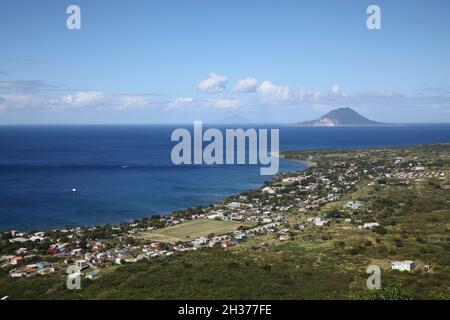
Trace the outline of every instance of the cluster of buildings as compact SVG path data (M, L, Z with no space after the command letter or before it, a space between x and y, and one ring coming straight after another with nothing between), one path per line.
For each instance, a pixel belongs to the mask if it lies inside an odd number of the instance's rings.
M9 271L9 275L14 278L15 277L28 277L26 278L36 275L43 275L45 274L52 273L58 270L58 269L53 266L53 264L43 261L41 261L41 262L29 264L26 265L21 268L13 268L13 269Z
M309 170L281 174L271 183L266 185L259 190L232 197L219 204L197 210L190 215L159 217L156 224L149 220L107 227L92 227L57 230L50 232L20 233L12 230L8 241L17 248L14 255L6 255L0 258L0 267L14 266L10 273L11 277L55 272L58 267L75 264L81 270L89 270L90 274L100 272L102 267L171 255L175 253L211 247L230 247L260 234L275 233L280 241L291 240L291 230L282 227L288 223L284 216L286 212L306 213L311 210L318 216L308 217L306 221L316 227L325 227L331 224L333 218L322 216L318 212L323 205L340 200L358 183L364 179L372 183L381 179L394 183L406 183L424 177L445 179L445 174L439 171L431 172L423 172L423 165L416 160L408 161L398 156L392 161L371 160L367 154L361 153L349 161L324 160L320 165ZM196 219L208 219L225 221L252 222L255 227L246 227L227 234L201 237L187 241L168 242L146 241L138 237L139 233L150 231L156 228L168 227ZM351 200L344 203L342 209L349 216L365 208L364 201ZM408 261L400 262L396 261L392 265L393 269L403 270L414 269L414 265ZM376 220L359 224L362 229L370 229L380 226ZM41 260L40 256L60 259L60 263L51 263ZM323 160L317 155L305 156L311 161ZM352 221L351 217L345 220Z

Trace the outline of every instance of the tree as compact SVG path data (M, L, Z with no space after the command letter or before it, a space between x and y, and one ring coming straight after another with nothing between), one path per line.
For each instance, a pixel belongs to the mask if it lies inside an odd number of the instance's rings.
M382 288L378 290L370 290L362 294L349 294L350 299L355 300L413 300L415 296L415 291L406 287L405 284L399 281L391 281L382 286Z

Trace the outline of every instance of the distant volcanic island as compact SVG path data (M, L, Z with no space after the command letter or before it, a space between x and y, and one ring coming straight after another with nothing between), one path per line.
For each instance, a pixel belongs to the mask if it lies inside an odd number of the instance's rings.
M241 116L236 114L235 114L228 117L218 120L217 120L212 123L223 124L247 124L253 122Z
M329 112L323 116L315 120L306 121L298 123L298 125L305 126L382 126L391 125L391 124L379 122L368 119L360 114L354 110L350 108L339 108Z

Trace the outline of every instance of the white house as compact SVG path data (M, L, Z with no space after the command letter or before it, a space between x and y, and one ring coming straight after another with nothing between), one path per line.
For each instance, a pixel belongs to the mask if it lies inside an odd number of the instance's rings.
M83 270L89 267L89 266L86 260L77 260L75 263L76 267L80 270Z
M350 201L344 205L344 208L356 211L362 209L364 205L364 203L360 201L354 201L356 202Z
M208 239L204 237L200 237L196 239L191 242L192 243L194 247L200 247L206 245L208 241Z
M228 204L228 208L233 209L235 209L240 208L241 204L240 202L232 202Z
M15 237L17 238L13 238L8 241L12 243L13 243L17 242L22 243L29 241L31 241L27 238L21 237Z
M320 217L316 217L312 218L308 218L307 221L310 222L311 222L317 226L326 226L330 225L330 221L325 219L323 219Z
M82 255L81 254L82 249L78 248L77 249L73 249L70 253L70 255L74 256L78 255Z
M275 194L275 190L274 190L270 187L266 187L262 189L262 192L270 194Z
M15 268L15 269L10 270L9 274L10 276L11 277L16 278L21 277L26 273L19 271L19 270Z
M415 266L416 266L414 261L408 260L404 260L406 261L396 261L392 262L392 270L406 271L410 271L414 270Z
M222 212L216 212L216 213L208 215L207 218L210 219L220 219L224 218L224 216Z
M372 229L372 228L380 226L381 225L377 222L370 222L368 223L364 223L364 226L363 224L362 228L367 229Z
M40 242L44 241L45 239L44 237L38 236L33 236L29 238L29 240L35 242L35 241Z

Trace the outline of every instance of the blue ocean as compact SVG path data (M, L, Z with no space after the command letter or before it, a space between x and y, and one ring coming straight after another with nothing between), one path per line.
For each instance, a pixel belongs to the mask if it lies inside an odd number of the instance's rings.
M176 166L171 163L170 154L175 143L170 141L172 130L181 126L158 125L74 126L0 126L0 230L42 230L69 226L114 224L156 214L166 214L178 209L215 203L230 195L246 190L259 187L268 177L259 175L259 166L246 165L200 166ZM275 127L280 129L280 150L291 150L393 146L402 146L427 143L450 142L450 123L429 125L410 125L386 127L303 127L283 125ZM304 164L281 160L280 171L299 170L305 168Z

